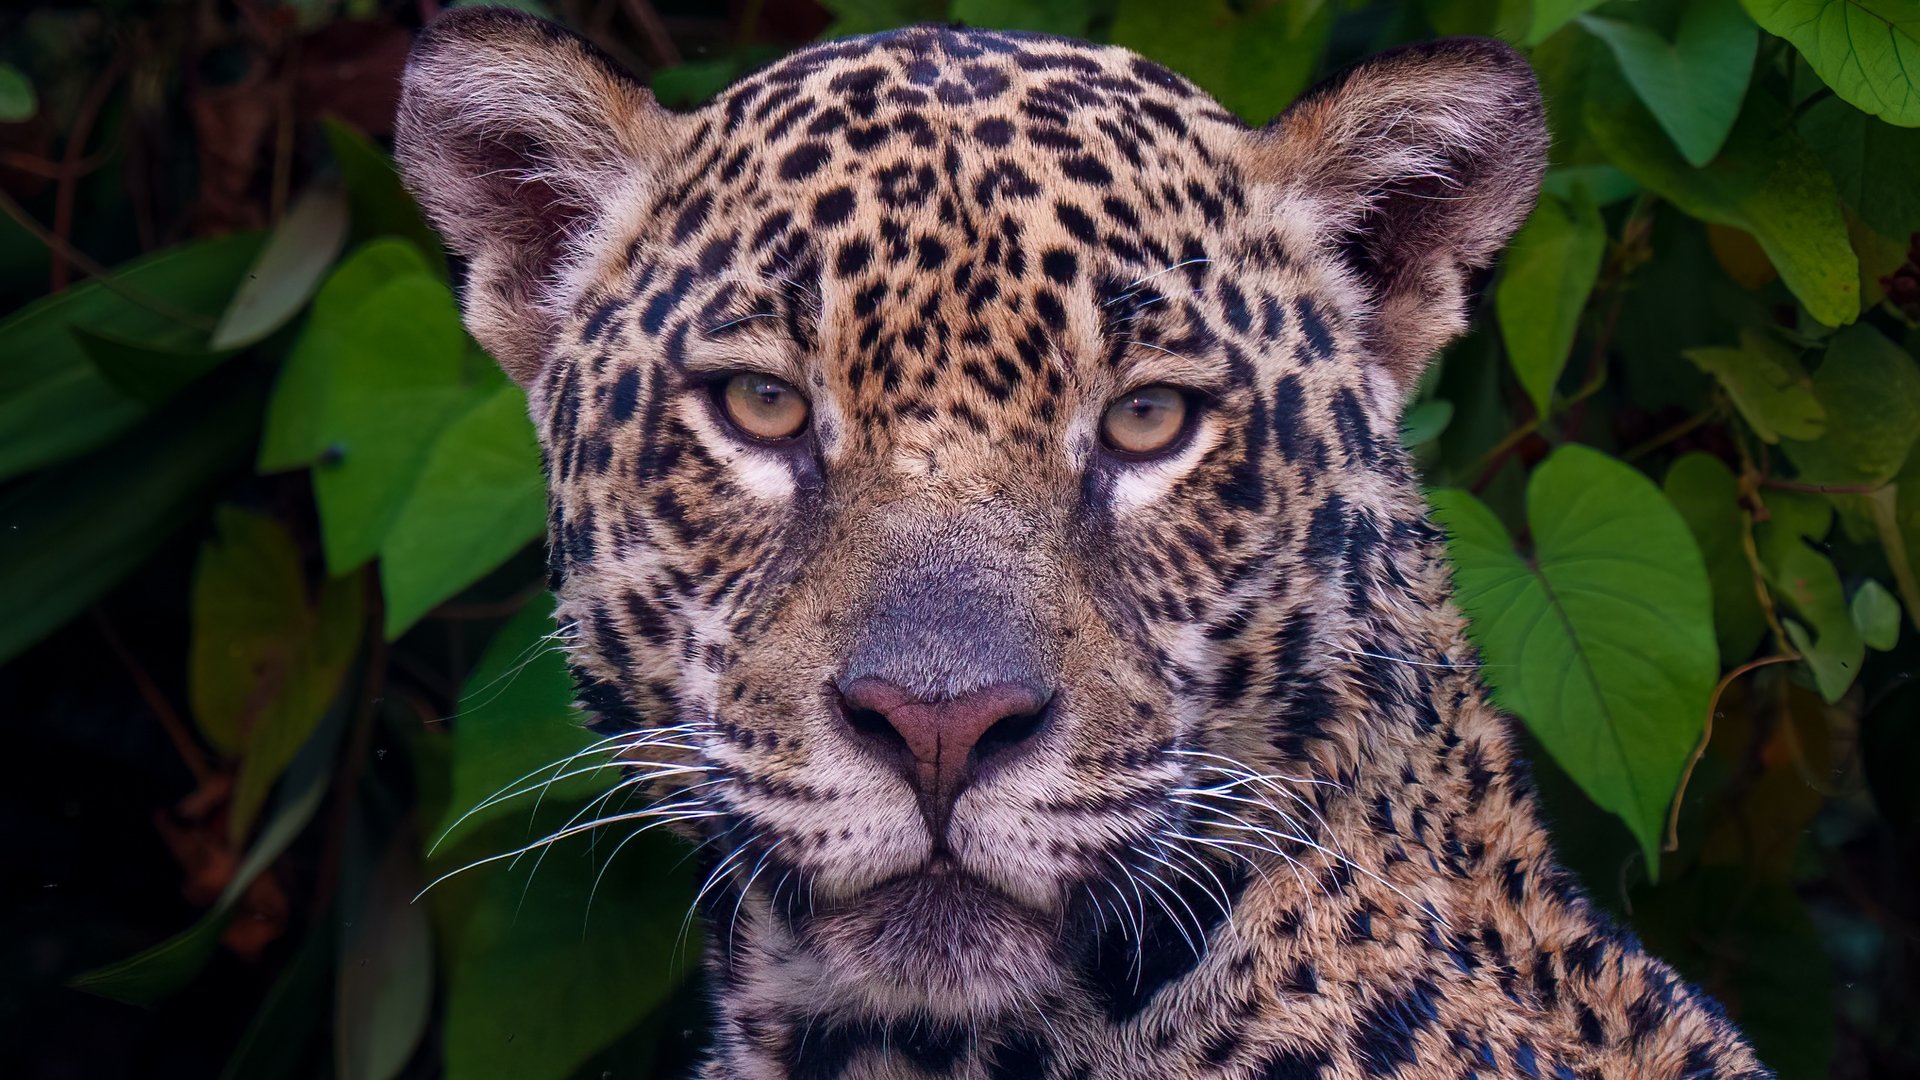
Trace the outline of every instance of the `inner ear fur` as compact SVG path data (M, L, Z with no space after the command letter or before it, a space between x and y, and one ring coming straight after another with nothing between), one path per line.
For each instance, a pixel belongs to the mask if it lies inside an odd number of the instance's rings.
M1465 329L1469 277L1489 264L1530 212L1537 198L1549 142L1537 80L1525 59L1508 45L1488 39L1460 38L1404 47L1364 61L1310 90L1258 134L1252 179L1275 190L1283 217L1305 222L1317 242L1333 250L1369 292L1375 311L1368 324L1368 344L1403 390L1410 387L1438 349Z
M565 303L564 280L586 237L614 198L629 202L642 195L655 158L667 149L673 116L659 107L645 86L587 42L549 23L514 10L462 7L434 19L417 39L405 70L397 119L396 155L404 180L453 251L469 261L461 305L468 330L523 386L536 378Z

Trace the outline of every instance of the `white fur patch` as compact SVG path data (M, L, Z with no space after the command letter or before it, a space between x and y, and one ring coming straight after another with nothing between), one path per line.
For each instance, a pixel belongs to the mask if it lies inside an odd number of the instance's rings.
M1112 503L1115 510L1122 513L1135 511L1160 501L1204 459L1219 444L1221 433L1218 424L1203 417L1200 427L1182 450L1172 457L1143 462L1131 462L1120 466L1113 486Z
M784 503L793 497L795 484L791 469L774 454L744 444L717 424L708 409L698 402L685 402L681 410L683 421L694 431L710 454L726 466L730 475L743 492L761 502Z

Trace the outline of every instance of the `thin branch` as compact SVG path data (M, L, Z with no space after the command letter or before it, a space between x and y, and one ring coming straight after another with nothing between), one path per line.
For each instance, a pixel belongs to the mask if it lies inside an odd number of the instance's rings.
M149 674L125 645L104 610L96 606L92 611L92 617L98 631L131 679L144 702L158 720L181 759L193 775L197 784L203 787L214 777L214 773L185 723Z
M1733 682L1743 675L1763 667L1801 660L1798 654L1784 653L1749 661L1727 672L1715 686L1708 704L1703 730L1690 755L1670 804L1665 840L1662 846L1662 852L1671 853L1678 850L1678 822L1684 797L1694 771L1712 737L1714 719L1720 699Z
M1623 460L1632 462L1685 436L1716 417L1720 413L1717 405L1710 406L1673 425L1633 447L1621 455Z
M1743 552L1748 562L1752 581L1760 608L1777 647L1783 651L1788 649L1789 643L1768 587L1766 571L1758 552L1753 528L1754 518L1751 513L1742 513L1741 539Z
M131 288L118 280L117 276L37 221L6 193L0 189L0 211L45 245L58 256L77 266L103 287L131 302L181 324L210 332L214 326L213 321Z
M70 246L67 242L72 227L79 169L96 120L114 86L126 67L127 59L123 50L118 52L90 87L80 103L63 151L60 176L56 188L53 233L62 242L53 248L49 293L59 293L70 281Z
M71 163L54 161L37 155L12 150L0 150L0 166L41 178L59 180L71 175L77 177L89 174L111 160L111 153L104 152Z
M648 0L623 0L623 7L631 21L647 41L649 49L660 67L678 66L684 60L659 14Z
M1762 476L1760 481L1761 485L1770 489L1817 494L1853 494L1870 495L1884 487L1885 483L1841 484L1813 484Z

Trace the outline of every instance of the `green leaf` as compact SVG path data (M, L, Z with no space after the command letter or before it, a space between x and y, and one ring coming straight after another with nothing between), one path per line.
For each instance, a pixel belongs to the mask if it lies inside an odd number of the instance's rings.
M243 460L255 420L257 396L237 387L200 399L183 401L135 429L126 440L93 456L45 472L15 486L0 498L0 609L0 661L7 660L76 615L142 563L153 549L199 514L214 483Z
M533 875L531 858L515 870L492 866L477 870L447 902L467 901L468 914L449 941L443 1052L447 1080L564 1080L592 1056L646 1020L668 998L691 968L698 950L681 943L680 932L694 892L684 847L661 835L610 831L596 855L585 836L561 842Z
M38 101L33 86L25 74L12 64L0 63L0 123L17 123L31 119L38 110Z
M1793 350L1769 334L1743 329L1740 348L1701 348L1686 350L1683 355L1720 382L1744 418L1765 443L1778 443L1783 436L1803 440L1819 438L1827 427L1827 413Z
M1767 630L1757 594L1754 571L1744 552L1745 514L1741 505L1737 478L1718 458L1695 451L1678 458L1669 469L1663 485L1664 493L1685 520L1697 543L1708 572L1713 601L1715 633L1723 666L1734 666L1749 658Z
M318 334L316 363L326 371L318 399L310 403L320 411L316 431L326 450L313 470L325 557L331 573L343 574L375 556L400 512L440 428L468 403L474 390L464 381L467 340L448 288L433 278L417 275L392 279L323 327L318 311L307 333Z
M1834 98L1825 98L1806 110L1797 128L1825 164L1841 195L1856 214L1881 235L1902 240L1920 230L1920 184L1913 179L1920 175L1920 130L1896 127L1870 117Z
M215 535L202 545L192 584L188 687L189 702L199 731L218 751L232 756L242 748L255 699L270 672L284 671L311 613L300 556L285 529L276 521L224 506L215 513Z
M1827 499L1793 492L1769 492L1767 500L1769 519L1755 526L1756 548L1777 602L1799 617L1781 619L1790 644L1804 657L1825 700L1838 701L1858 676L1866 650L1852 619L1838 572L1829 558L1816 549L1832 528L1833 510Z
M0 481L101 445L135 425L152 407L118 390L96 365L71 330L108 331L117 342L136 342L154 350L203 350L214 318L232 294L263 241L259 233L238 235L191 243L149 256L114 271L112 288L98 280L84 282L36 302L1 321L0 325L0 438Z
M334 936L324 924L310 931L293 959L287 963L261 1002L219 1076L221 1080L253 1080L265 1077L291 1077L299 1075L301 1064L306 1060L313 1028L328 1014L328 978Z
M1676 8L1677 20L1670 35L1641 23L1590 15L1580 18L1581 26L1602 40L1612 51L1626 79L1690 163L1696 167L1712 162L1727 138L1740 111L1758 47L1759 33L1735 0L1677 0L1663 7ZM1642 14L1650 6L1642 3L1633 9Z
M1019 30L1073 37L1086 37L1092 14L1092 0L953 0L949 13L951 19L973 27Z
M640 1023L682 978L691 950L674 948L692 893L682 849L651 834L625 844L634 834L615 829L600 837L596 848L584 836L549 852L537 867L532 856L512 870L503 862L475 868L430 890L446 930L448 966L444 1056L450 1080L491 1077L537 1080L570 1076L575 1066ZM453 789L448 803L451 850L444 852L443 872L484 856L518 848L568 821L592 797L609 791L620 777L604 756L582 756L569 768L568 761L591 741L571 703L574 690L559 648L552 639L552 598L542 595L502 627L466 685L454 731ZM460 816L502 788L522 793L478 810L461 823ZM536 800L545 807L537 823L532 816ZM530 985L544 988L536 998L525 993Z
M1702 558L1682 518L1645 476L1583 445L1566 445L1535 469L1528 486L1527 515L1536 551L1530 561L1516 553L1507 530L1484 504L1463 490L1433 492L1435 515L1450 533L1457 588L1499 704L1521 718L1556 760L1598 805L1620 816L1640 842L1651 870L1657 867L1660 833L1683 766L1700 734L1718 666L1713 632L1711 586Z
M213 370L233 355L232 351L212 351L200 348L171 348L122 337L114 334L75 327L69 332L96 367L103 379L121 393L148 406L159 404Z
M1824 361L1813 376L1813 391L1828 415L1827 433L1813 442L1784 438L1781 444L1803 482L1830 485L1879 484L1891 479L1902 467L1920 430L1920 370L1914 359L1870 325L1862 323L1833 335Z
M322 184L306 190L272 232L266 244L213 331L210 347L217 350L234 349L256 343L290 321L312 296L346 240L349 207L344 192L331 185Z
M1278 113L1308 85L1318 66L1331 29L1334 4L1324 4L1305 25L1295 28L1289 4L1251 5L1242 12L1223 0L1201 0L1188 4L1169 4L1159 0L1120 0L1110 31L1110 42L1132 49L1172 68L1208 90L1222 105L1251 123L1263 123Z
M1834 92L1859 109L1902 127L1920 126L1920 7L1911 0L1742 0L1747 9L1764 30L1790 41Z
M327 792L344 717L338 710L300 751L283 785L274 812L212 907L194 926L136 955L77 976L68 983L72 988L136 1005L154 1006L180 991L197 975L211 956L236 905L255 879L283 854L310 822Z
M1589 193L1596 204L1603 207L1631 198L1641 190L1639 183L1625 173L1609 165L1593 164L1555 167L1549 169L1543 180L1542 194L1571 204L1576 198L1576 190L1583 189Z
M584 726L585 716L574 707L575 688L554 634L552 596L542 593L500 628L463 687L454 734L454 759L447 817L431 834L438 839L455 839L504 816L527 814L527 799L506 799L469 814L495 794L516 789L515 781L535 775L542 781L569 771L563 763L593 741ZM614 780L610 774L557 779L543 790L559 801L575 801L605 790Z
M1695 218L1744 230L1756 239L1787 285L1814 318L1831 327L1851 323L1859 312L1858 268L1831 178L1799 137L1783 125L1781 106L1757 93L1751 97L1719 157L1703 169L1692 169L1656 127L1643 106L1615 89L1588 97L1587 128L1612 162Z
M352 241L362 242L382 237L396 237L411 242L429 263L435 276L445 279L448 271L441 240L425 220L418 206L405 188L389 157L359 132L334 118L325 118L321 124L345 184L351 211Z
M411 830L399 829L384 837L385 854L363 824L343 871L342 904L348 915L340 923L340 951L335 986L334 1059L336 1080L391 1080L405 1068L426 1030L433 996L434 968L432 932L426 905L413 902L419 889L417 853L413 850Z
M835 20L823 33L822 37L838 37L893 29L919 22L936 22L944 17L947 9L946 0L822 0L822 6L833 14Z
M1830 560L1803 544L1784 545L1777 561L1769 567L1774 588L1805 621L1783 618L1783 627L1794 648L1805 658L1823 698L1835 702L1848 690L1864 663L1865 646L1846 603L1839 576Z
M380 567L386 603L386 635L397 638L431 608L476 581L543 533L545 517L545 487L539 450L523 393L513 384L502 384L443 430L429 454L413 490L382 545Z
M1579 187L1570 203L1544 196L1512 242L1495 295L1496 315L1512 368L1541 418L1550 414L1554 390L1571 350L1585 306L1599 273L1606 246L1605 227L1596 205Z
M1852 621L1862 640L1867 646L1879 651L1891 651L1897 643L1900 629L1901 613L1898 600L1879 582L1869 579L1856 591L1849 605Z
M1606 0L1533 0L1531 24L1525 38L1525 44L1532 46L1540 44L1573 19L1601 5Z
M229 812L230 832L236 843L249 834L256 813L277 780L337 697L359 644L364 621L362 582L353 577L325 580L310 605L302 592L279 641L245 641L237 661L256 664L240 671L231 660L223 676L244 681L248 693L239 725L244 728L245 744ZM208 593L231 587L230 577L255 573L270 576L288 552L265 552L238 546L250 542L269 547L286 540L283 532L276 537L256 520L238 529L226 556L244 564L219 573ZM216 650L224 638L196 614L196 618L212 637ZM240 525L231 513L222 521L223 529ZM237 607L241 603L228 599L224 606ZM243 565L258 559L259 567Z
M1419 446L1438 438L1447 428L1454 414L1453 402L1443 399L1434 399L1421 403L1408 411L1401 421L1401 445L1411 448Z
M311 316L283 366L267 412L257 468L264 473L309 466L327 450L323 407L333 375L331 362L345 346L339 339L350 333L355 309L381 287L400 278L432 277L430 266L418 247L403 239L387 238L370 241L353 251L327 278L313 300Z
M650 87L660 103L671 108L692 108L704 103L732 83L741 73L737 64L730 57L713 60L695 61L662 68L654 72L650 81Z

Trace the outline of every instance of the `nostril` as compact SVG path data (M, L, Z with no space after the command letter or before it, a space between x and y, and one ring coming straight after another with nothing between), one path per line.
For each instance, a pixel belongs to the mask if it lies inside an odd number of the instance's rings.
M851 728L863 735L898 745L904 749L905 741L883 714L876 710L848 706L844 708L845 719Z
M863 703L865 695L857 693L848 694L829 685L828 696L846 727L861 741L884 756L910 762L914 752L908 742L882 709Z
M976 761L984 761L1001 751L1013 748L1035 736L1044 726L1052 710L1050 701L1037 709L1008 715L998 720L982 733L972 751Z

